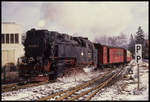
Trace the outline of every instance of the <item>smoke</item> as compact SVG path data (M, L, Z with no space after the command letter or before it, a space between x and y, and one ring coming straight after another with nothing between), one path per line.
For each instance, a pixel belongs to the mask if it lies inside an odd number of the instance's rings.
M114 35L118 34L128 27L127 26L130 24L130 23L132 16L128 7L128 5L123 4L125 3L111 2L113 3L105 2L82 2L76 3L78 2L69 2L63 3L65 2L60 3L54 2L49 3L43 3L41 8L41 12L43 13L42 19L44 23L42 26L50 30L55 30L61 32L67 33L70 35L76 34L84 37L88 37L92 42L96 37L102 36L100 35Z
M38 23L38 27L41 28L43 28L45 25L45 21L44 20L40 20Z

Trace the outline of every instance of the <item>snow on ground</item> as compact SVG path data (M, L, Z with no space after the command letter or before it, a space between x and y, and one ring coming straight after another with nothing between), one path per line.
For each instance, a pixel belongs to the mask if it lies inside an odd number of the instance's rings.
M148 100L149 93L148 92L149 88L148 79L149 68L147 67L149 66L148 62L146 63L142 63L140 66L140 91L137 90L137 67L134 62L133 60L132 63L133 74L131 74L134 80L121 80L117 82L113 85L107 88L102 89L101 91L94 96L91 100ZM93 71L89 68L84 68L85 73L80 73L75 76L64 77L62 78L58 78L58 82L46 84L46 85L37 86L24 89L20 89L16 91L2 93L2 101L7 100L28 100L28 101L32 100L36 100L42 97L47 96L58 91L67 89L75 86L91 79L92 79L100 74L101 74L105 73L100 71L101 70L95 71ZM122 87L125 83L130 83L128 84L123 89ZM128 65L127 67L129 67Z
M118 101L123 100L149 100L149 91L148 93L149 87L149 64L145 62L142 63L139 68L140 72L140 86L139 84L140 90L137 89L138 83L137 85L138 80L137 73L137 68L136 64L132 61L131 63L133 63L132 70L133 68L133 75L132 73L133 80L127 79L129 80L121 80L116 83L110 87L106 88L102 90L98 93L96 93L98 94L91 99L92 100L120 100ZM122 86L126 83L130 83L128 84L124 88L120 87Z
M75 76L71 76L60 78L58 78L58 81L53 83L51 83L44 85L37 86L24 89L20 89L16 91L14 91L2 93L2 98L3 102L5 100L38 100L36 99L40 98L44 96L47 96L58 91L67 89L71 87L74 87L79 84L84 83L84 82L89 80L99 75L99 74L103 74L105 72L95 71L91 70L91 68L84 68L85 71L86 69L85 73L79 73L79 74Z
M92 78L96 77L100 74L103 74L103 72L101 72L98 70L99 71L95 71L91 70L94 68L92 67L87 67L83 68L83 69L85 73L78 73L74 75L67 77L59 78L57 79L66 83L69 82L79 82L91 80Z

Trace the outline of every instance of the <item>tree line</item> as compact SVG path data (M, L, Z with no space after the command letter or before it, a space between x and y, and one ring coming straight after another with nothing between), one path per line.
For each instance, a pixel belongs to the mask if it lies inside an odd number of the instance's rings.
M131 52L133 56L131 57L134 57L135 51L135 44L142 44L142 53L143 57L148 57L148 47L146 45L146 41L148 40L148 36L144 32L141 26L139 26L135 34L131 34L129 39L128 37L127 39L127 34L123 33L118 34L120 35L114 36L108 36L104 35L100 37L96 37L94 42L97 43L101 43L99 44L106 45L116 47L121 47L127 49Z
M147 40L149 42L148 37L148 35L146 39L146 32L145 34L141 26L139 26L137 31L134 35L132 34L131 33L130 40L128 47L129 51L132 52L134 58L135 52L135 44L141 44L142 46L142 54L143 58L148 58L148 54L149 52L148 51L149 47L148 49L149 45L147 45Z

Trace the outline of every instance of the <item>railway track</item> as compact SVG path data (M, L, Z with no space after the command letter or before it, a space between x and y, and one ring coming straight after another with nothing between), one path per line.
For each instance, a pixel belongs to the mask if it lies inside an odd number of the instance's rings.
M28 87L37 86L42 85L47 83L49 82L41 82L37 83L29 83L22 85L21 85L17 83L10 84L4 85L2 85L2 92L5 92L12 91L20 89L24 89Z
M71 88L68 89L63 91L57 92L49 96L44 97L39 99L38 101L53 100L61 101L62 100L72 101L79 100L89 100L98 92L103 88L116 81L114 80L118 78L119 78L123 72L123 68L119 69L118 69L114 71L115 70L112 70L103 74L104 75L100 75L94 79L82 84L75 87ZM94 87L91 86L95 85L94 86Z
M1 92L7 92L16 90L20 89L24 89L28 87L36 86L43 85L49 82L38 82L36 83L27 83L25 84L15 83L2 85L2 89Z

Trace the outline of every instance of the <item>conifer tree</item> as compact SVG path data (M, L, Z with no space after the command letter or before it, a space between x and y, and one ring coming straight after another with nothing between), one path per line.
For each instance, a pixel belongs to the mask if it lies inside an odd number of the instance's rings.
M140 25L137 32L136 31L135 40L136 44L142 44L143 45L145 39L144 38L144 32L142 28L141 27Z
M139 26L138 31L136 33L135 38L136 44L141 44L142 46L142 56L144 56L145 50L145 43L144 45L145 41L145 40L144 36L145 38L144 34L145 36L143 29L142 30L141 26Z

